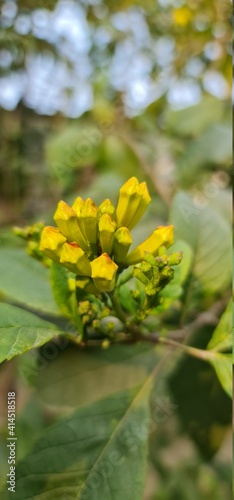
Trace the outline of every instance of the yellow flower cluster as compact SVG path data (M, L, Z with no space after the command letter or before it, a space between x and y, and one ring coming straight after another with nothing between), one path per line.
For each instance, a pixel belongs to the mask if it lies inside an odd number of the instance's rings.
M95 293L99 291L113 291L115 284L117 271L143 261L146 251L156 255L159 247L163 245L169 247L173 242L173 226L160 226L144 241L135 249L128 253L130 247L132 243L132 237L130 231L139 221L143 215L151 200L145 181L140 184L136 178L132 177L121 187L118 202L116 209L109 199L104 200L99 207L89 198L84 200L79 196L71 207L63 201L59 202L54 217L57 227L47 226L43 229L40 244L40 250L52 260L61 264L76 275L76 282L78 287L90 293Z

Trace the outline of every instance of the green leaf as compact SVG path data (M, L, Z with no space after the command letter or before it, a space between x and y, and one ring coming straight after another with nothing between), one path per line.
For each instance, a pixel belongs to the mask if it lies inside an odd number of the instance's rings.
M0 248L0 292L10 298L19 303L25 304L29 307L46 312L58 315L59 313L52 294L49 279L49 271L41 264L26 254L24 249L16 249L4 247L5 248Z
M178 417L180 417L183 430L188 432L191 437L195 442L203 456L209 460L217 451L221 447L222 443L231 424L232 416L232 407L231 400L221 386L214 370L212 362L205 362L201 359L189 356L182 356L174 359L174 365L169 378L169 384L172 391L173 400L178 406ZM193 345L204 354L211 352L205 351L207 343L211 333L211 327L207 326L197 331L193 339Z
M203 290L208 293L215 293L226 289L230 285L231 265L231 229L230 225L223 215L217 203L216 210L208 204L206 207L198 208L191 196L184 192L180 192L174 197L170 218L171 222L175 227L175 240L182 239L188 243L192 248L194 252L193 271L193 275L198 279Z
M232 355L215 353L214 357L210 360L210 362L214 368L221 384L226 393L232 398L233 387L232 384Z
M149 414L148 395L150 378L140 387L123 391L75 412L50 427L36 442L31 451L17 466L17 484L14 496L15 500L40 497L44 500L66 499L87 500L112 499L121 500L142 500L143 496L146 475ZM8 492L2 495L3 500L11 498Z
M71 291L68 285L68 272L64 267L59 264L52 262L50 273L50 279L52 287L53 296L60 310L63 315L70 318L72 315L72 311L70 302L71 296Z
M15 356L23 353L44 344L54 337L62 333L55 325L40 318L39 318L33 314L11 305L3 303L0 303L0 362L10 359Z
M128 389L142 383L146 378L150 370L156 365L157 359L154 350L147 344L140 343L135 345L125 346L112 345L106 350L96 347L88 347L84 350L73 346L68 347L55 359L51 360L45 368L38 375L36 385L38 393L43 401L50 406L62 409L72 409L95 402L120 391Z
M230 301L225 311L222 316L218 325L216 328L208 345L208 349L215 351L220 351L230 349L232 348L232 301Z

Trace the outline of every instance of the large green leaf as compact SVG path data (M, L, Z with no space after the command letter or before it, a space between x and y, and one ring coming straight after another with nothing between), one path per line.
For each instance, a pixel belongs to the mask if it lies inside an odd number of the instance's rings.
M0 362L8 360L17 355L21 354L34 348L42 345L57 335L62 334L55 325L37 317L33 314L11 305L3 303L0 303Z
M85 350L71 346L62 352L56 359L52 360L38 375L36 383L38 392L43 401L49 405L58 408L62 411L64 409L69 410L98 401L117 392L131 388L143 382L151 369L155 366L157 359L154 350L147 344L138 343L140 344L123 346L112 345L107 349L87 347ZM29 370L30 372L30 362L28 362Z
M174 197L170 218L172 223L175 227L175 240L180 239L187 241L194 251L193 274L198 279L203 290L208 293L213 293L224 290L230 284L231 268L231 228L229 223L223 216L222 212L217 204L216 209L208 205L202 208L198 208L191 196L184 192L180 192Z
M224 350L231 349L232 345L232 302L231 300L222 316L218 325L216 328L208 345L208 349L215 351L220 351Z
M0 292L17 302L26 304L28 306L41 311L55 314L59 313L58 309L53 298L49 281L49 274L48 270L35 260L26 254L24 249L5 248L0 248Z
M5 491L2 495L2 499L24 500L28 499L59 500L98 500L102 499L129 500L142 500L145 482L147 458L147 439L149 419L148 397L150 376L145 383L137 388L125 390L73 413L49 428L44 433L37 441L28 455L17 466L16 492L12 495Z
M188 432L206 459L210 459L217 451L220 447L228 429L230 428L232 417L232 403L230 398L220 385L220 379L215 375L214 365L217 361L219 354L210 352L205 350L212 331L212 326L206 325L196 332L193 338L193 344L200 353L202 357L181 356L180 359L175 359L173 369L169 377L169 382L173 395L173 399L178 406L178 415L181 419L183 429ZM228 377L231 370L231 364L229 361L228 372ZM204 357L207 353L208 357L207 362L204 362ZM219 360L226 364L224 359Z

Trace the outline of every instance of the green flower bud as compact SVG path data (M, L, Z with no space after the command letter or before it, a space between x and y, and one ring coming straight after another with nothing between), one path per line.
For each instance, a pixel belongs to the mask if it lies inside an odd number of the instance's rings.
M140 268L134 268L134 272L133 273L134 277L135 277L145 285L148 283L148 279L143 272L142 272Z
M145 252L144 261L145 261L150 264L150 266L154 267L156 265L156 261L154 256L151 253Z
M173 253L168 256L168 264L172 266L177 265L181 262L183 256L183 252L182 251L178 251Z
M163 280L166 279L169 281L173 278L174 274L174 270L171 267L167 266L163 268L161 272L161 277Z
M152 271L152 267L148 262L144 261L141 264L140 268L142 272L146 274L148 273L148 275Z
M82 316L83 315L88 314L90 309L90 302L88 301L80 301L78 305L78 314Z
M162 256L156 257L155 262L156 260L156 264L158 268L162 268L166 266L168 263L168 258L166 254Z

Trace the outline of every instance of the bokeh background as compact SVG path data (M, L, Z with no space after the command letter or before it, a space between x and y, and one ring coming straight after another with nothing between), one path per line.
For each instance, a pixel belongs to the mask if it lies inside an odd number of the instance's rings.
M184 197L181 210L176 214L178 234L190 243L194 229L189 230L191 213L197 215L200 223L207 208L212 211L201 232L203 253L200 257L200 274L207 271L207 262L218 270L201 296L192 295L192 306L204 311L216 296L222 296L229 286L229 265L225 253L229 244L225 224L231 220L230 187L233 171L231 165L231 28L230 19L231 3L227 0L147 0L143 1L115 0L38 0L3 0L1 7L0 56L0 115L1 119L0 142L0 203L1 247L6 249L22 245L12 233L12 225L22 226L40 220L50 224L57 200L71 201L78 195L91 196L97 204L107 197L116 201L120 185L133 175L147 182L153 199L142 225L134 232L135 241L141 240L158 225L168 222L176 194ZM230 473L231 462L230 439L230 406L222 394L215 407L204 406L207 392L202 392L202 380L209 376L197 361L182 361L177 374L180 392L172 382L174 397L160 396L164 406L158 430L151 437L148 477L145 500L190 500L231 498ZM21 391L19 427L20 438L19 453L23 456L37 435L50 421L50 415L44 412L32 388L22 386ZM2 255L1 274L1 291L17 300L17 290L13 293L6 272L6 251ZM17 374L10 364L2 372L2 388ZM180 382L185 375L191 378L192 392ZM221 240L223 245L217 265L214 257ZM197 431L190 427L193 415Z

